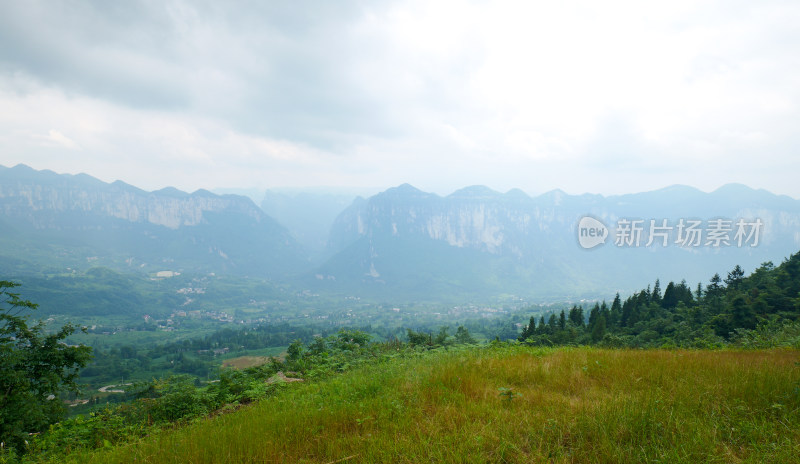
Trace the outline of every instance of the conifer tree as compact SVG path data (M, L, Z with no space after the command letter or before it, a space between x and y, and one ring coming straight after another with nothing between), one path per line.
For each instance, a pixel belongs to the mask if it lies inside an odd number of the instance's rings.
M661 292L660 281L658 278L655 282L651 296L651 302L658 304L661 304L661 297L662 299Z
M670 281L667 286L665 290L663 298L661 302L661 306L666 309L671 309L676 307L679 300L678 291L672 281Z
M592 341L596 343L603 339L606 331L606 321L605 316L599 315L592 329L591 334Z
M578 327L584 327L585 324L582 307L574 305L570 311L569 316L569 321L573 326Z

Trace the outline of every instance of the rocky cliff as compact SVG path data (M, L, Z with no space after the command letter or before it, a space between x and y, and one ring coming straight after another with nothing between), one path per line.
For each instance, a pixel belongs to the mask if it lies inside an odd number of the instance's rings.
M326 286L383 291L397 285L399 294L412 294L422 288L447 288L458 292L488 294L512 293L572 297L628 286L638 289L652 280L687 277L705 281L718 270L738 263L751 270L764 261L779 261L800 248L800 201L739 185L729 185L710 193L679 185L651 192L618 196L570 195L557 190L533 198L516 189L503 194L481 186L468 187L443 197L403 185L355 202L336 219L328 243L336 255L317 272ZM705 234L699 247L676 245L678 220L699 220L706 229L718 217L729 221L729 243L734 240L736 219L761 222L757 246L707 247ZM607 243L592 251L579 247L577 225L584 215L596 218L608 226L610 233ZM642 220L640 246L616 246L617 224L619 220ZM647 246L650 220L667 220L669 230L668 246Z
M148 270L170 267L207 272L235 272L265 275L278 275L299 270L306 263L303 253L286 230L261 210L248 198L235 195L216 195L202 189L190 194L171 188L148 192L119 181L109 184L86 175L62 175L47 171L36 171L22 164L11 168L0 167L0 226L5 244L0 256L13 257L29 262L27 267L32 268L42 261L80 268L92 263L117 267L124 266ZM64 259L47 259L47 248Z

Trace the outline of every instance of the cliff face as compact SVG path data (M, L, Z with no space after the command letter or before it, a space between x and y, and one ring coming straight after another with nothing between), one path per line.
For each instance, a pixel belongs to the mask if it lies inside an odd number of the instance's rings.
M473 249L495 255L508 254L521 256L545 245L532 243L539 237L559 231L568 231L576 220L578 208L573 205L561 205L558 198L543 197L536 200L517 190L502 194L481 186L467 187L445 197L422 192L408 185L394 188L366 200L357 202L338 217L332 230L330 246L342 248L361 237L371 237L381 235L403 238L418 237L442 242L452 247ZM585 206L591 207L593 202L586 202Z
M141 269L150 270L166 267L203 272L229 272L273 276L297 271L305 265L304 253L284 228L255 205L249 198L235 195L218 195L202 190L190 194L171 188L147 192L119 181L108 184L86 175L61 175L48 171L39 171L20 165L13 168L0 168L0 229L7 233L5 255L25 260L38 253L45 263L80 268L89 261L111 267L129 266L136 262ZM51 249L55 256L51 261L42 250ZM26 249L36 253L24 253Z
M84 175L72 176L61 176L43 171L39 176L36 170L21 165L0 171L0 213L6 216L26 217L35 222L41 221L41 212L64 213L88 213L138 223L147 223L174 229L184 226L194 226L207 222L204 215L209 212L230 212L246 216L258 222L265 220L265 214L247 198L234 195L219 196L202 190L189 194L169 188L154 192L147 192L119 181L108 184ZM47 227L49 224L38 222L37 227Z
M329 240L333 258L319 269L325 283L352 281L357 288L376 284L385 289L399 284L402 293L432 286L437 282L456 291L492 293L513 293L574 296L605 288L641 288L657 278L687 278L705 281L715 272L739 264L751 271L765 260L778 262L800 248L800 201L741 186L727 186L708 194L688 187L676 186L656 191L621 196L571 195L556 190L533 198L516 189L503 194L481 186L467 187L445 197L421 191L407 184L355 202L336 219ZM758 220L762 222L758 247L704 247L690 248L675 245L677 222L681 219L700 219L705 227L715 218ZM605 245L596 250L585 250L578 244L577 225L581 218L588 215L598 219L608 226L610 233ZM616 247L615 242L615 225L624 218L644 220L640 247ZM647 246L650 219L660 224L664 218L673 226L667 247ZM733 242L735 227L729 235Z

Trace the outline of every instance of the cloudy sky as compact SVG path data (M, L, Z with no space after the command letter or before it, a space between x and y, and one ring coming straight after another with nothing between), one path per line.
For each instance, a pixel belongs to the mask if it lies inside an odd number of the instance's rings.
M676 1L662 2L575 2L325 1L62 1L0 0L0 166L25 165L69 173L85 172L106 181L120 179L143 188L295 187L322 186L384 188L406 182L443 195L465 185L484 184L503 192L515 186L534 194L557 188L573 193L619 193L649 190L681 182L708 191L733 181L800 198L800 27L800 1Z

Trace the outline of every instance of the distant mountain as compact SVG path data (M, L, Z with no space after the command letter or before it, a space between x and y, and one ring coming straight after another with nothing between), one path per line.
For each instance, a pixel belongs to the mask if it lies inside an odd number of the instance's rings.
M31 169L23 164L12 168L0 167L0 270L6 273L64 272L67 268L84 269L98 265L122 270L216 272L267 277L275 277L298 271L308 265L306 255L287 230L257 207L249 198L235 195L216 195L202 189L190 194L171 188L147 192L119 181L109 184L84 174L66 175Z
M467 301L520 297L539 301L573 299L636 290L655 280L686 279L707 282L713 273L740 264L748 272L766 260L778 262L800 249L800 201L732 183L708 194L682 185L648 192L616 196L572 195L556 190L532 198L517 188L503 194L482 186L469 186L444 197L404 184L367 198L357 197L345 208L345 195L267 192L260 209L247 196L217 195L201 189L191 194L170 188L149 193L119 181L109 184L86 175L63 175L19 165L12 168L0 167L0 276L62 274L102 266L124 272L212 273L279 279L297 274L304 289L398 301L444 300ZM697 220L706 228L714 219L728 220L728 240L735 243L735 220L761 221L758 246L705 246L706 234L700 247L675 245L678 220ZM585 215L608 229L606 243L587 250L579 246L577 225ZM642 220L641 246L616 246L620 223ZM668 245L647 245L650 219L669 223ZM307 245L320 264L312 264L299 241ZM285 221L286 229L265 210Z
M357 195L339 192L303 191L282 191L266 190L260 205L265 212L276 219L290 231L292 235L309 253L313 259L319 262L328 257L327 253L328 249L327 242L331 226L340 213L354 201Z
M333 255L308 281L311 286L349 293L411 299L430 299L442 296L460 300L515 295L528 298L553 299L590 297L616 290L633 290L659 278L663 280L687 278L705 282L717 271L739 264L750 270L766 260L780 261L800 248L800 201L740 185L728 185L708 194L682 185L649 192L618 196L570 195L557 190L532 198L516 188L504 194L481 186L466 187L443 198L405 184L353 204L336 219L328 241ZM729 244L735 236L737 218L762 221L758 246L706 246L706 234L699 247L676 245L678 220L700 220L704 229L716 218L730 220ZM591 250L580 247L576 228L581 217L588 215L601 221L610 229L606 243ZM620 219L643 220L641 246L616 246L617 224ZM664 218L672 228L666 248L657 234L654 246L646 246L651 218L660 226Z

